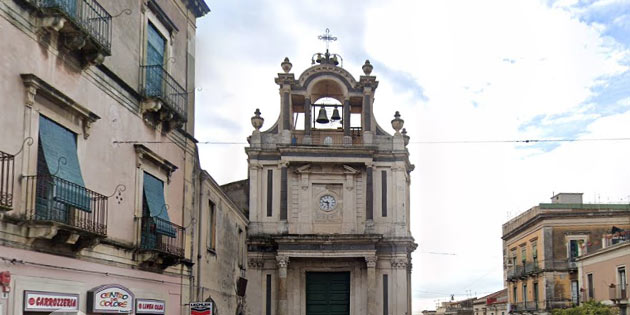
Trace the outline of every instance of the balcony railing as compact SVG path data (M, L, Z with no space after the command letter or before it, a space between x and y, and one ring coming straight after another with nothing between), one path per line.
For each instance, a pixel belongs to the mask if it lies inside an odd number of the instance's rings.
M160 100L176 115L178 120L186 122L187 118L187 91L160 65L145 65L141 67L141 75L142 79L140 88L144 97L149 98L155 98Z
M516 279L524 275L525 275L525 269L523 265L521 264L517 264L517 265L509 267L507 274L507 277L508 281Z
M518 302L514 304L513 309L514 311L519 312L527 312L534 311L539 309L539 303L536 301L526 301L524 302Z
M533 261L531 262L527 262L525 266L525 272L527 275L531 275L536 273L540 271L538 261Z
M316 146L344 146L344 133L342 129L335 129L323 130L313 129L311 132L311 145ZM353 127L350 134L352 141L352 145L354 146L363 144L360 127ZM304 130L295 130L292 135L293 139L293 145L305 145L304 140L305 133Z
M611 300L615 300L619 301L620 300L624 300L628 299L628 294L627 289L628 285L626 284L612 284L609 288L609 296Z
M26 196L26 204L27 220L37 222L56 222L83 231L103 236L107 235L107 223L108 197L102 195L81 186L54 176L36 175L38 176L25 176Z
M178 257L184 257L184 249L183 245L184 235L184 228L165 220L155 217L142 217L141 249L145 250L154 251ZM160 229L172 232L173 233L158 233Z
M13 205L14 174L14 163L15 156L4 152L0 151L0 210L8 210L12 209Z
M95 0L26 0L45 14L56 14L64 16L75 25L75 27L85 32L104 53L106 55L111 55L112 19L111 15Z

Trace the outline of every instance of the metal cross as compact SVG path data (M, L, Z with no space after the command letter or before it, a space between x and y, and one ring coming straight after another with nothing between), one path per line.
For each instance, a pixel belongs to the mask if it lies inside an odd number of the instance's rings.
M337 39L337 37L333 36L330 35L330 32L328 28L326 28L325 33L324 35L319 35L317 39L322 40L326 42L326 50L328 51L329 46L329 42L338 40Z

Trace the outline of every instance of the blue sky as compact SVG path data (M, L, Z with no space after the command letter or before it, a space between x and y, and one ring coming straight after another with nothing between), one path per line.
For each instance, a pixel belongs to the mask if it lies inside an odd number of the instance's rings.
M382 127L391 131L389 123L395 111L400 110L412 142L473 140L630 138L630 0L576 1L500 0L458 1L453 0L415 1L254 1L238 0L209 3L213 12L199 21L197 43L197 116L196 137L201 141L244 141L252 131L249 119L259 107L265 120L264 129L272 125L279 113L278 88L274 81L284 57L290 57L296 76L309 67L312 54L326 48L317 38L327 27L338 39L330 48L344 57L344 67L358 78L365 58L371 61L380 84L376 93L375 114ZM587 141L573 142L521 144L410 144L411 160L417 167L412 174L412 216L414 237L420 245L414 256L413 288L415 310L430 309L454 293L458 299L502 289L501 223L541 202L548 202L553 192L584 192L586 202L630 202L630 168L624 158L630 155L630 141ZM221 184L247 177L243 145L207 145L200 145L202 164Z

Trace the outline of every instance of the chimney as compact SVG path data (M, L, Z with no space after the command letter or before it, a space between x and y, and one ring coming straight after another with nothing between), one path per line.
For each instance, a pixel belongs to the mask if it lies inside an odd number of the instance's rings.
M583 202L583 193L558 193L551 198L552 203L555 204L582 204Z

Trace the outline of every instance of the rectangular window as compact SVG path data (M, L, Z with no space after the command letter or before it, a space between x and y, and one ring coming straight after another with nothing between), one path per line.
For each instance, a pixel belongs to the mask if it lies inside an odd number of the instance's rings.
M280 203L280 220L287 220L288 208L287 209L288 203L287 205L288 199L287 201L288 195L288 170L286 166L281 167L281 183L280 192L281 196Z
M382 206L381 204L382 210L382 217L387 217L387 173L386 171L382 171L381 175L382 181L382 195L381 193L382 199Z
M527 284L523 284L522 287L522 298L523 302L527 303Z
M244 255L245 257L244 251L245 243L243 230L240 227L238 230L238 239L239 245L238 243L239 255L239 263L238 263L240 268L243 269L244 263Z
M166 39L150 21L147 30L147 41L146 64L147 66L151 66L146 73L146 86L145 86L147 95L154 96L162 95L162 77L163 75L162 68L164 64L165 55Z
M145 217L150 217L153 222L152 222L155 226L154 228L156 233L168 236L173 238L176 237L176 231L170 222L167 205L165 201L164 188L164 183L159 179L145 172L144 171L143 184L143 200L146 206L143 215Z
M373 180L372 175L373 177L373 171L372 167L368 167L366 171L366 219L369 220L373 220Z
M273 208L273 169L272 171L271 169L267 171L267 217L271 217L273 212L272 210Z
M513 287L513 302L516 303L517 303L518 299L517 298L517 287L515 284Z
M83 180L77 153L77 143L76 134L47 118L40 116L39 123L39 135L37 172L41 183L37 185L36 216L40 219L44 219L62 222L68 221L68 206L87 212L91 212L90 199Z
M271 293L272 295L272 286L271 279L272 281L271 274L267 274L266 277L266 311L265 315L270 315L272 314L271 310L272 308L271 302L272 298Z
M383 277L383 315L388 315L389 306L388 305L388 275L384 274Z
M588 295L589 299L593 299L594 297L594 289L593 278L593 274L589 274L587 275L588 289Z
M538 300L538 284L536 281L533 285L533 299L537 304Z
M578 281L574 281L571 281L571 298L572 302L574 305L578 305L579 303L579 292Z
M579 256L579 245L578 240L570 240L569 243L569 259L573 261L574 260Z
M526 261L526 246L521 246L521 260L524 265Z
M619 267L617 268L618 282L618 286L621 293L622 291L622 295L623 297L623 292L625 292L627 288L627 282L625 266L623 267Z
M147 32L147 65L157 65L162 66L164 63L164 57L165 53L166 41L165 37L160 33L156 26L149 22Z
M211 201L209 201L209 238L208 236L209 242L209 249L214 250L216 250L216 205Z

